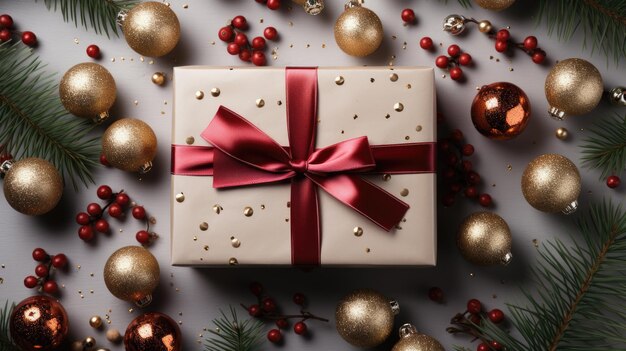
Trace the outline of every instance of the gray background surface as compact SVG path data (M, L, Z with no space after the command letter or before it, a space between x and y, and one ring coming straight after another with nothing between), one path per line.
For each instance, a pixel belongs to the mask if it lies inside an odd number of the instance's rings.
M582 50L582 39L578 37L566 43L548 37L544 27L535 27L535 1L520 0L511 8L498 14L478 8L464 9L453 0L446 4L436 1L370 0L365 4L378 13L385 27L385 41L377 53L365 59L352 58L342 53L334 42L332 27L343 6L343 1L329 0L324 14L318 17L308 16L298 8L271 11L251 0L175 0L169 1L182 22L182 39L174 52L163 58L142 61L126 44L123 38L100 36L63 21L60 13L48 12L42 2L1 0L0 12L12 15L20 30L33 30L39 38L38 54L59 79L67 69L77 63L90 60L85 53L86 46L93 43L100 46L104 57L100 61L115 77L118 87L118 98L111 116L139 118L151 124L159 139L159 151L153 172L142 179L117 170L100 168L96 173L97 184L109 184L114 189L123 188L157 219L156 230L162 237L151 249L161 263L161 283L148 310L163 311L181 323L185 350L200 350L201 335L221 308L254 301L246 286L253 280L261 281L288 311L295 311L290 301L292 292L301 291L308 295L312 312L333 318L336 301L344 294L355 288L371 287L399 300L403 308L395 323L412 322L422 331L438 338L449 350L453 344L470 344L468 339L449 336L445 332L450 316L463 309L468 298L479 298L490 308L504 308L505 302L519 301L518 285L528 285L527 274L537 255L532 239L566 238L576 230L571 218L537 212L524 201L519 185L521 173L531 159L542 153L562 153L579 164L579 145L592 121L616 111L605 103L590 115L575 117L561 123L549 119L543 88L545 77L554 60L575 57L590 59L602 71L606 88L626 83L624 64L617 68L602 57ZM319 269L309 272L290 269L208 269L176 268L169 266L169 147L172 104L172 83L159 88L150 82L151 73L164 70L171 79L172 67L178 65L240 65L240 61L226 53L225 45L217 39L217 30L237 14L245 15L251 24L250 38L270 24L278 29L281 39L270 48L278 47L278 60L270 60L270 65L387 65L394 54L394 65L422 65L434 67L434 59L450 44L457 43L474 57L474 66L465 70L467 82L453 82L436 69L438 106L451 126L461 128L478 152L472 159L485 182L484 188L495 200L495 211L508 221L514 236L514 261L509 267L477 268L463 261L454 244L455 229L465 214L482 209L476 203L460 200L454 208L439 209L439 265L435 268L407 269ZM103 331L95 331L87 325L90 315L105 315L110 308L111 326L125 331L127 323L141 312L137 308L116 299L106 290L102 277L103 264L112 252L122 246L136 244L134 233L140 226L135 220L111 221L112 235L99 235L95 244L86 244L78 238L74 216L90 202L97 200L94 186L77 193L67 189L60 207L47 216L32 218L15 213L4 201L0 201L0 300L19 301L33 293L22 286L22 278L33 273L36 264L30 257L32 249L39 246L52 253L63 252L70 257L72 269L67 273L57 273L57 280L64 285L60 298L71 318L71 338L96 337L100 346L116 350L124 349L106 342ZM510 81L524 89L532 102L533 115L526 131L514 141L500 142L485 139L474 130L469 117L469 109L477 87L497 81ZM548 52L548 63L538 66L519 51L508 57L494 51L494 43L472 26L465 36L452 37L441 31L441 20L450 13L459 13L479 19L490 19L496 27L511 26L512 35L521 41L527 35L537 35L540 47ZM311 337L304 338L288 333L282 350L352 350L336 333L333 322L327 324L310 322ZM581 207L586 208L590 201L608 196L622 202L623 190L609 190L597 173L584 170ZM439 305L427 300L426 291L431 286L441 286L447 295L446 304ZM418 40L425 34L444 44L433 53L419 49ZM400 11L406 7L414 8L418 24L404 27L400 19ZM554 138L554 130L561 126L568 127L572 138L564 142ZM389 350L395 337L378 350ZM268 343L264 349L275 349Z

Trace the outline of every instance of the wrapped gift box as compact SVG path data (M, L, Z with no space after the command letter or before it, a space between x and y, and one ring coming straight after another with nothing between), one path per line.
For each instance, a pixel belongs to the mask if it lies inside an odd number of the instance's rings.
M213 266L244 265L292 265L292 233L292 207L292 190L287 179L281 182L217 189L213 187L215 176L204 174L201 168L211 166L212 160L201 160L211 145L203 134L222 105L244 118L282 146L289 146L287 111L286 72L284 68L227 68L192 66L174 68L175 93L172 138L171 219L171 253L173 265ZM322 189L318 189L319 205L306 218L299 218L300 225L319 219L320 238L319 263L324 266L415 266L436 264L436 196L434 166L434 147L436 127L434 75L432 68L408 67L378 67L328 68L317 68L317 118L315 148L319 149L350 139L366 136L370 145L424 145L429 170L400 174L377 171L358 173L358 177L373 183L408 205L408 209L390 231L385 230L354 209L342 203ZM387 206L369 203L370 208L384 212ZM185 162L194 158L199 165L180 165L185 155ZM232 139L226 136L224 143Z

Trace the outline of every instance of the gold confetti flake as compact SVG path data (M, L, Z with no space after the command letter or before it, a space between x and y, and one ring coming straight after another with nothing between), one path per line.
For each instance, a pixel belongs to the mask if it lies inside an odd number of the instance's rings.
M78 38L74 38L73 40L75 44L79 44L79 39Z
M282 105L282 101L280 100L278 100L277 103L278 106L281 106Z
M375 79L374 78L370 78L370 82L373 83L375 82Z
M197 92L196 90L195 97L196 99L201 100L204 98L204 92L200 90L198 90Z
M238 264L238 260L236 258L232 257L229 260L229 265L233 266Z
M221 211L223 211L223 207L218 204L216 204L213 206L213 210L216 214L220 214Z
M286 204L286 207L289 208L291 207L291 203L289 200Z
M326 48L326 44L324 43L322 43L321 46L322 48Z
M190 145L194 144L195 140L196 139L192 136L190 136L186 138L186 142L189 146Z
M533 239L532 242L535 248L538 248L539 247L539 243L538 239Z
M406 87L407 89L411 89L412 87L412 85L411 84L407 84Z
M175 198L177 202L182 203L185 199L185 197L183 193L182 192L180 193L176 194Z
M293 27L294 23L292 21L288 21L290 22L288 23L290 27Z
M210 92L213 97L217 97L219 96L221 92L219 88L215 87L216 88L212 88Z
M259 21L259 23L262 23L260 24L264 23L264 19L262 18L260 18Z
M210 246L206 245L202 248L206 251L210 250L209 249L209 247Z
M144 62L145 60L143 56L139 56L141 57L139 58L141 62Z
M405 140L409 140L410 138L410 136L405 136Z
M193 241L197 241L198 240L197 236L193 236Z
M241 241L238 239L234 237L231 237L231 244L233 248L239 248L241 245Z
M156 224L156 218L154 217L150 217L149 222L152 224Z
M115 62L116 61L115 57L114 57L110 59L111 62Z
M261 204L260 206L261 210L264 210L266 208L264 204Z
M360 227L358 226L353 228L353 234L357 237L361 237L363 234L363 229Z
M510 67L509 70L510 72L514 71L514 68Z
M422 127L421 125L417 125L416 127L416 131L419 132L421 132L423 128Z
M389 119L391 117L390 114L386 114L385 117L387 119Z
M0 284L3 284L4 282L4 280L1 276L0 278Z
M204 231L208 230L209 226L207 222L201 222L199 225L199 229L202 231Z
M253 207L246 206L243 211L243 212L246 217L250 217L252 216L254 212L252 208Z
M149 63L149 65L153 65L154 64L154 60L150 60Z
M397 36L395 35L393 35L391 36L392 40L396 40L397 38Z
M306 46L306 48L310 48L310 44L306 44L305 48Z
M188 4L184 4L183 7L183 9L186 9L190 6Z
M390 81L395 82L397 81L399 77L398 76L396 73L393 73L389 76L390 80Z
M356 113L353 117L354 121L355 120L359 117L358 116Z
M400 195L404 197L408 196L409 194L409 190L405 188L401 190Z
M507 165L507 171L511 171L512 169L512 165L508 164L510 165Z
M391 175L389 174L383 174L382 179L385 181L389 181L391 179Z
M404 105L402 103L398 102L399 103L395 103L393 107L395 111L400 112L404 110Z
M265 101L261 98L257 99L256 99L255 103L258 108L261 108L265 106Z
M371 249L369 248L367 248L365 249L366 253L370 253L371 251Z
M338 85L343 85L345 81L343 76L337 76L335 79L335 83Z

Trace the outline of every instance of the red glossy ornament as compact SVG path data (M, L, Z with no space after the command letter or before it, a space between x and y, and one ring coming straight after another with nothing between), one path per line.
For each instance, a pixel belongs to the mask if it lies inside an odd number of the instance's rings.
M479 184L481 179L479 174L478 173L474 171L470 171L469 173L468 171L467 179L468 183L472 185L476 185Z
M265 28L263 33L265 38L269 40L273 40L277 39L278 34L277 30L273 27L269 27Z
M489 345L485 343L482 343L478 345L477 350L478 351L490 351Z
M476 198L478 195L478 191L474 186L470 186L465 189L465 196L469 198Z
M495 350L502 350L502 345L497 341L494 340L490 342L490 344L491 348Z
M473 155L475 150L472 144L466 144L462 146L461 151L464 156L469 156Z
M33 296L24 300L17 305L11 314L9 321L10 326L9 328L12 339L23 351L50 351L58 349L62 344L67 335L69 328L69 321L65 310L62 305L53 299L46 296Z
M425 50L431 50L433 46L433 42L431 38L429 37L422 37L420 41L420 47Z
M96 59L100 57L100 49L97 45L93 44L91 45L89 45L86 49L86 54L90 57Z
M81 225L85 225L89 224L90 218L90 217L87 213L83 212L81 212L77 214L76 218L76 222Z
M24 44L30 46L34 46L37 42L37 38L35 34L33 32L29 31L24 31L26 32L22 32L22 34L21 39Z
M511 139L523 132L527 125L531 114L531 105L527 96L523 90L513 84L505 82L498 82L489 85L483 86L477 94L473 101L471 108L471 113L472 121L476 129L483 135L491 139L502 140L506 140Z
M451 132L450 136L451 140L456 143L458 144L462 142L464 137L464 136L461 130L457 129L455 129Z
M0 16L0 27L5 28L12 28L14 23L14 22L11 16L7 14L3 14L1 15Z
M176 322L171 318L164 314L155 312L146 313L134 319L128 326L124 335L124 343L126 351L180 351L182 339L180 329Z
M232 26L238 29L244 30L247 29L248 26L246 18L243 16L239 15L239 16L234 17L231 22Z
M416 16L414 11L411 9L407 9L409 8L402 10L401 15L401 19L406 23L412 23L416 20Z

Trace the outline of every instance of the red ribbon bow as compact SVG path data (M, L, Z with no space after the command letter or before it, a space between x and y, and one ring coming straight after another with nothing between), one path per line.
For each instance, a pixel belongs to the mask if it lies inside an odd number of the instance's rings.
M291 180L291 222L292 264L297 265L319 265L321 243L317 187L321 188L335 198L363 215L388 232L403 218L409 206L381 188L359 177L356 173L370 172L401 173L434 172L434 143L428 143L370 146L366 136L343 141L321 149L315 149L315 135L317 127L317 68L287 68L286 73L286 99L289 147L283 147L243 117L226 108L221 106L208 126L200 135L215 148L173 146L173 173L192 175L214 175L214 188L237 187Z

